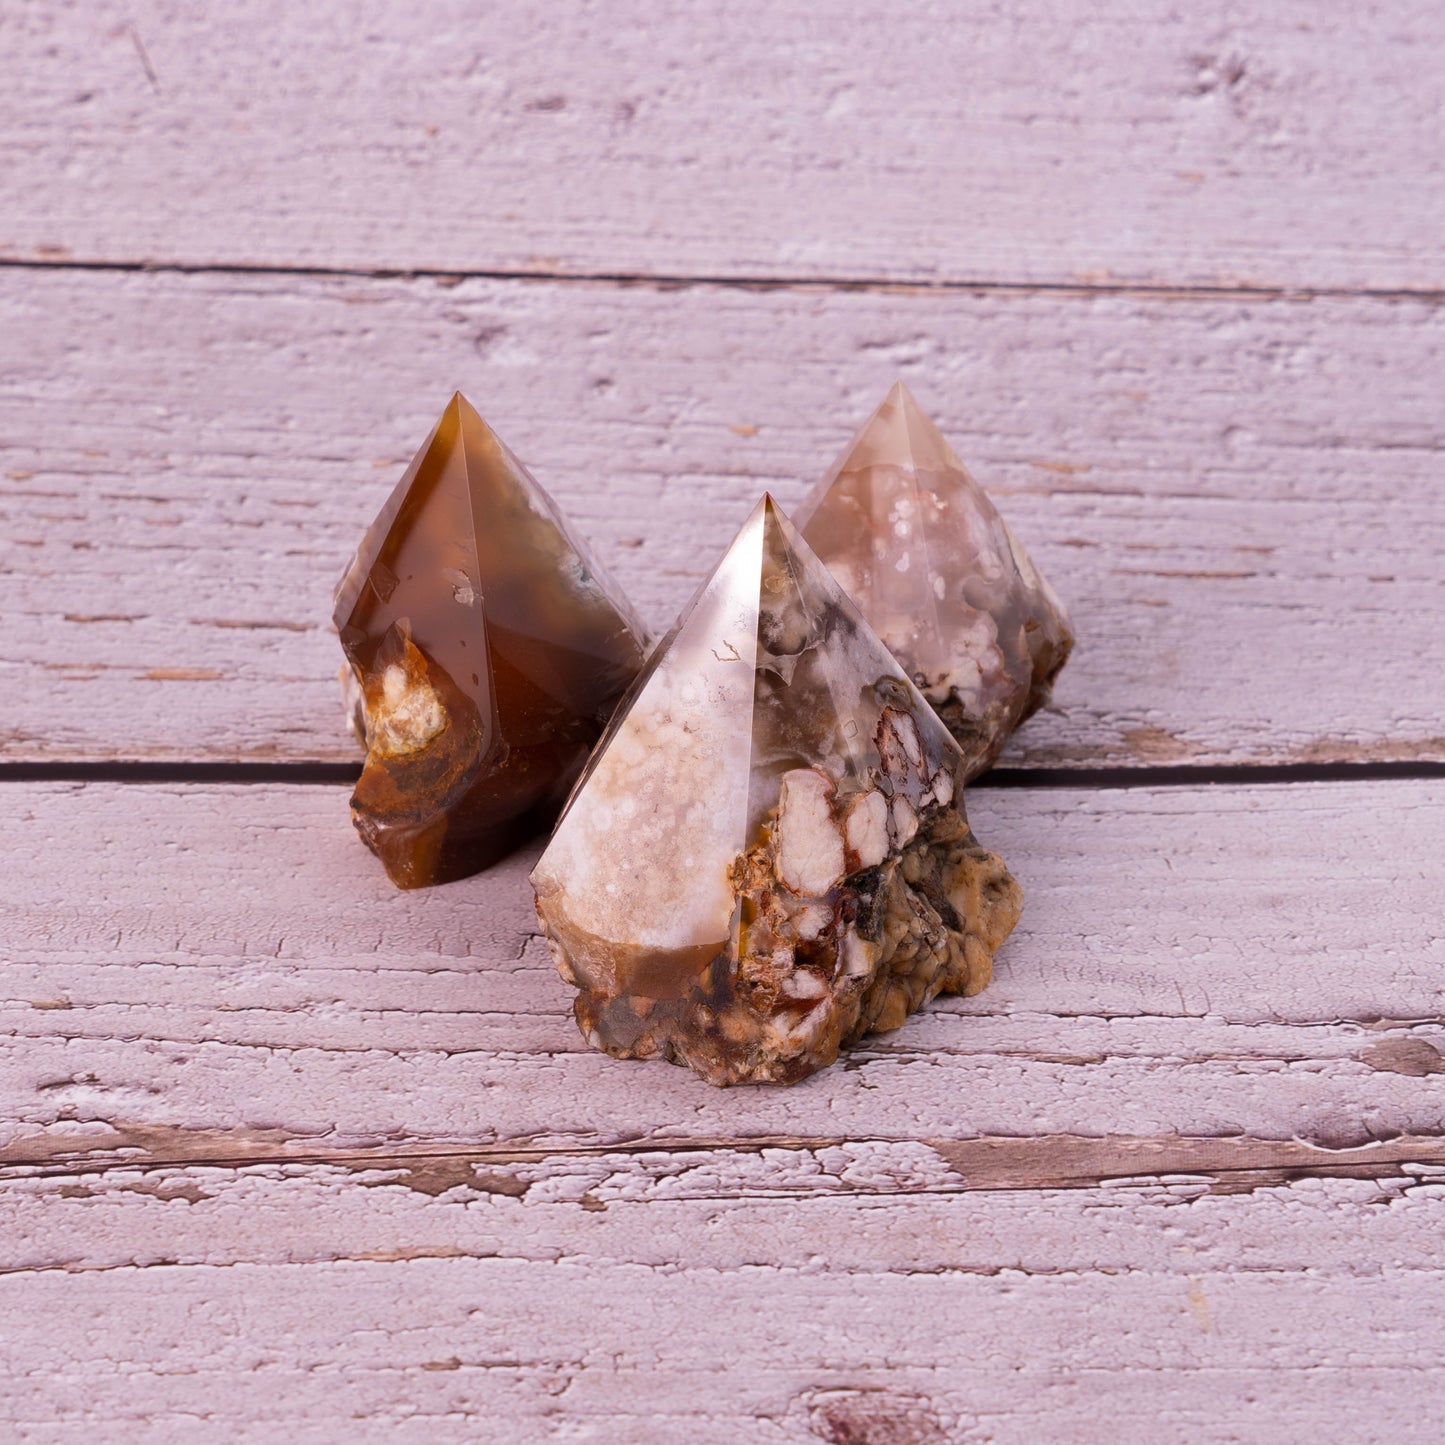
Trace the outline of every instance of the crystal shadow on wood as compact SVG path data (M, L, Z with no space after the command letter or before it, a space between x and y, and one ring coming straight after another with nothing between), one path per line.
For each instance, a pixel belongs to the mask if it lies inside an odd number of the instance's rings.
M572 533L554 503L459 392L452 400L371 527L336 590L335 619L344 652L353 726L367 746L366 762L351 802L355 827L398 886L408 888L449 881L485 868L525 838L549 826L618 700L642 666L647 636L621 592Z
M765 498L647 665L586 769L532 875L540 918L563 977L578 988L575 1016L591 1044L621 1058L669 1058L716 1084L796 1081L834 1061L840 1048L870 1031L892 1029L939 992L975 993L987 984L993 955L1018 918L1022 893L1000 860L975 842L962 808L963 753L875 634L770 498Z

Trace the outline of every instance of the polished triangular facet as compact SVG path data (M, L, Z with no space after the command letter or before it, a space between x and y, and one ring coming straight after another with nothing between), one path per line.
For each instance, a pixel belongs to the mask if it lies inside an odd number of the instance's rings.
M376 519L337 588L335 614L369 754L352 801L355 826L400 887L415 887L461 877L495 860L519 839L548 825L620 697L641 666L646 634L623 597L570 531L548 496L463 397L456 394Z
M1016 921L1021 895L1002 863L973 840L962 809L959 748L859 613L779 509L766 497L656 652L594 754L532 875L540 914L563 976L579 989L576 1017L593 1045L623 1057L664 1057L687 1064L713 1082L792 1081L832 1062L840 1046L872 1030L898 1027L910 1011L942 991L976 992L989 978L992 953Z
M796 514L799 528L950 728L966 755L965 779L974 777L993 762L1012 731L1045 702L1074 642L1065 609L983 491L903 383L898 382Z

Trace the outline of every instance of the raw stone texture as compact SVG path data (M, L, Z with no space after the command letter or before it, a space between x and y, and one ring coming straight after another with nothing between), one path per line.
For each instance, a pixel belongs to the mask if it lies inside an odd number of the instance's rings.
M716 1084L796 1081L833 1062L840 1049L870 1030L892 1028L942 991L976 993L989 981L993 954L1017 921L1022 893L1001 861L974 840L961 803L964 754L866 622L769 497L763 500L649 664L594 755L532 875L539 914L563 977L579 989L575 1012L588 1041L619 1058L669 1058Z

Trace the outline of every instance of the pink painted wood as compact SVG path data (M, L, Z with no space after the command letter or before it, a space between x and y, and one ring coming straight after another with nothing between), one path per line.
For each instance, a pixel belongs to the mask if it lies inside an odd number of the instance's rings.
M8 514L4 658L16 680L0 718L0 758L353 758L334 686L340 652L328 627L333 580L455 384L462 384L601 550L652 623L664 629L765 487L796 501L900 373L909 377L1070 605L1082 640L1049 712L1020 732L1008 761L1040 766L1445 758L1438 679L1445 670L1445 520L1439 503L1436 431L1445 340L1434 304L1382 300L858 293L469 282L25 272L0 272L0 295L20 344L0 369L0 494Z
M937 0L744 1L703 10L682 0L633 8L574 0L436 0L318 23L315 14L271 0L233 0L222 11L135 0L122 12L36 0L11 0L0 19L8 164L0 172L0 253L20 258L385 269L955 282L1439 289L1445 282L1445 167L1438 142L1445 101L1445 33L1432 0L1359 0L1346 22L1306 0L1233 0L1197 8L1153 0L1113 0L1064 10L1046 0L968 7Z
M1445 782L1406 781L1247 788L976 790L968 807L977 836L1014 862L1028 902L986 993L940 1004L803 1088L719 1091L672 1067L616 1063L586 1048L539 933L525 879L535 847L488 875L436 890L398 893L347 826L344 791L326 787L15 784L0 843L9 864L8 991L0 1107L19 1157L78 1159L94 1144L94 1165L172 1157L193 1127L227 1158L263 1143L268 1151L616 1144L630 1139L1027 1137L1035 1133L1300 1137L1335 1146L1433 1130L1445 1093L1445 1032L1437 1021L1445 941L1423 935L1419 920L1437 910L1440 868L1422 866L1445 821Z
M1433 1321L1434 1247L1445 1184L1445 1031L1439 1022L1442 945L1419 928L1439 900L1439 865L1422 866L1445 819L1445 786L1405 782L1269 788L982 791L971 806L978 833L1017 860L1030 902L990 992L938 1006L799 1089L714 1090L673 1067L610 1062L583 1047L530 915L523 855L491 876L429 893L397 894L343 824L341 798L325 787L15 785L0 844L12 862L0 1112L10 1122L0 1156L0 1291L36 1325L14 1340L10 1369L31 1382L0 1417L135 1433L208 1407L215 1432L382 1433L404 1417L459 1438L483 1416L508 1440L584 1425L602 1438L794 1439L907 1425L917 1439L1092 1439L1084 1413L1125 1392L1124 1438L1186 1435L1205 1410L1216 1438L1273 1438L1260 1400L1291 1400L1285 1419L1368 1439L1381 1421L1438 1422L1423 1382L1445 1345ZM74 1319L86 1319L84 1396L66 1394Z
M1444 21L1425 0L1368 0L1347 26L1305 4L954 7L938 3L491 6L445 0L331 16L276 4L80 6L14 0L0 18L0 1248L0 1434L16 1440L886 1442L1437 1440L1444 1431L1439 1241L1445 1193L1442 793L1445 543L1440 456ZM233 762L345 760L324 620L331 577L449 390L463 385L596 541L654 622L664 623L762 487L794 501L896 375L909 378L1072 604L1083 642L1052 710L1020 735L1010 761L1070 769L1128 764L1139 786L975 791L970 815L1024 882L1027 909L988 993L938 1005L800 1089L718 1092L667 1066L625 1066L585 1050L531 917L524 853L486 876L423 895L393 892L348 828L344 788L240 783ZM1252 762L1285 768L1277 787L1207 770ZM1150 786L1152 769L1200 767L1194 786ZM169 764L172 782L142 787L134 763Z

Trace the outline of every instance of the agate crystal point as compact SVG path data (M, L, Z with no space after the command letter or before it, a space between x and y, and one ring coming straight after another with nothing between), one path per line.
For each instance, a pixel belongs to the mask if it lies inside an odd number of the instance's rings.
M796 514L800 530L943 719L966 754L965 779L975 777L994 761L1012 731L1048 699L1052 683L1069 655L1074 639L1065 610L993 505L902 382L898 382Z
M549 497L461 395L455 395L378 516L337 588L335 619L348 666L343 671L348 709L368 751L351 804L356 828L398 886L408 888L456 879L488 865L522 838L549 826L617 702L641 666L647 638L621 594L572 534Z
M964 760L958 746L844 593L773 502L765 498L649 662L588 765L532 875L539 915L564 979L576 987L575 1015L589 1042L615 1056L683 1062L714 1084L795 1081L834 1061L840 1048L870 1031L897 1028L912 1011L942 992L977 993L989 980L993 953L1017 921L1022 894L1002 862L974 841L960 797Z

